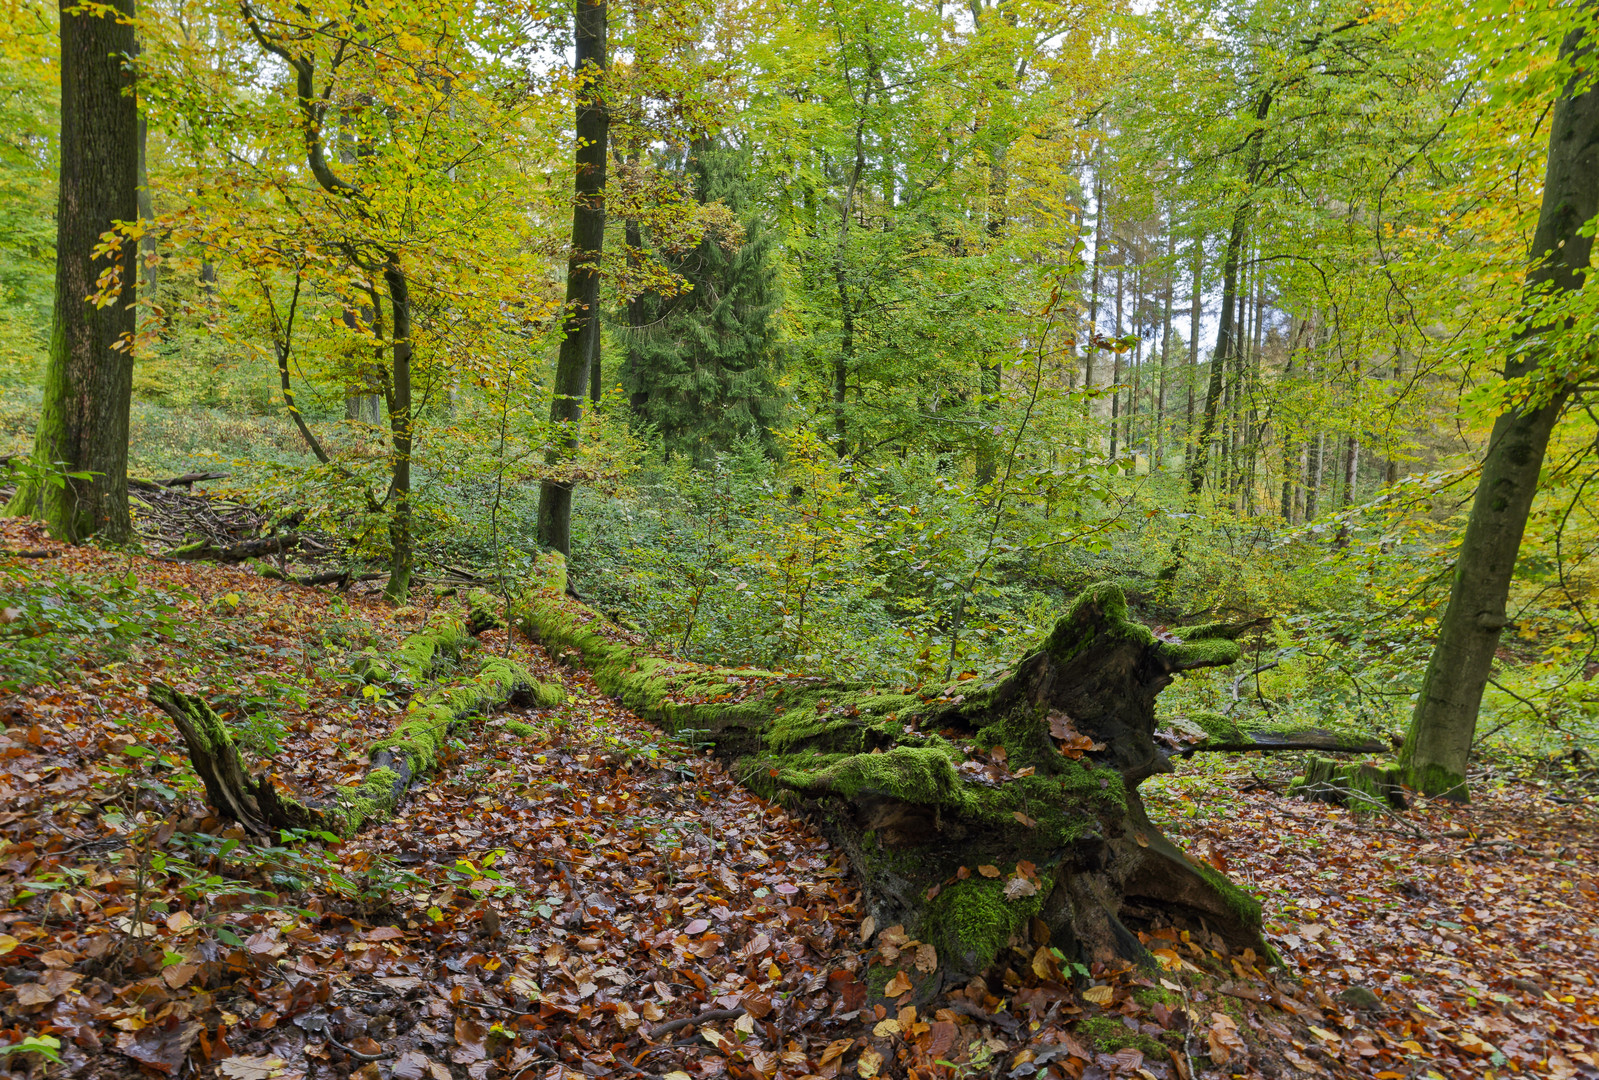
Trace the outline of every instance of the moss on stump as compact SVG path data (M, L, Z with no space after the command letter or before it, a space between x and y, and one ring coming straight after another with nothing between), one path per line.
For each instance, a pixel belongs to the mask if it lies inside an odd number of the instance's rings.
M553 556L545 582L525 595L513 610L516 623L557 657L582 661L603 690L672 732L711 744L756 793L809 815L847 853L877 926L903 925L907 933L936 947L945 984L991 969L1041 919L1055 945L1085 960L1148 959L1131 928L1157 917L1204 922L1238 945L1265 953L1258 903L1208 866L1188 858L1149 822L1136 788L1143 779L1172 767L1153 740L1155 695L1181 671L1232 663L1239 653L1230 628L1206 628L1181 640L1163 639L1130 617L1120 588L1100 584L1083 592L1042 643L1000 679L916 693L752 669L710 667L651 656L631 635L564 594L563 565Z

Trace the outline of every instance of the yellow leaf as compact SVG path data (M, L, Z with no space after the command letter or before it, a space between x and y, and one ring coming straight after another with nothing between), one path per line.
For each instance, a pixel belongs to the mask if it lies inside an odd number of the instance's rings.
M901 1027L897 1019L889 1018L877 1023L873 1029L874 1037L887 1037L901 1033Z
M819 1066L824 1069L832 1062L842 1056L854 1043L854 1039L846 1038L831 1042L824 1050L819 1061Z
M1083 999L1095 1004L1103 1006L1109 1004L1114 996L1113 990L1107 986L1093 986L1082 992Z
M882 1055L874 1050L866 1049L860 1056L857 1063L857 1069L859 1076L866 1080L876 1076L880 1070L883 1060Z
M984 877L989 878L996 878L1000 876L1000 870L995 866L986 864L978 866L978 873Z

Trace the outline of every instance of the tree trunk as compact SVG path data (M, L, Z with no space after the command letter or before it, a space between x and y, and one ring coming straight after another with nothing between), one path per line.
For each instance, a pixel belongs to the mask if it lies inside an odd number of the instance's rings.
M1175 247L1175 229L1171 227L1174 223L1168 223L1168 243L1163 310L1163 330L1160 351L1160 371L1155 403L1155 422L1153 454L1151 461L1151 472L1159 471L1163 462L1165 446L1166 408L1170 345L1172 330L1172 314Z
M128 503L127 466L138 245L125 241L110 261L95 258L92 251L115 222L133 222L138 216L138 118L130 60L135 48L132 0L115 0L105 13L87 11L62 0L59 19L61 55L61 129L53 324L31 475L24 475L8 507L8 513L42 517L54 537L74 544L97 534L114 543L133 538ZM87 298L101 291L98 281L105 270L116 273L120 294L102 308ZM86 479L60 473L90 473Z
M598 82L606 70L607 0L576 0L575 25L577 87L575 185L571 250L568 266L564 333L557 360L550 419L560 431L558 445L547 454L547 464L555 467L570 457L576 446L594 348L591 339L600 333L599 270L605 227L605 188L609 116ZM538 511L539 544L566 554L570 552L572 481L556 475L542 482Z
M1087 331L1084 348L1084 418L1091 431L1094 412L1093 391L1095 387L1095 363L1097 355L1096 339L1098 335L1098 323L1103 251L1108 225L1102 176L1096 164L1095 175L1095 199L1096 221L1090 285L1090 300ZM1094 438L1094 451L1097 456L1099 448L1097 438Z
M1559 372L1543 390L1549 399L1514 404L1494 422L1460 552L1455 559L1455 578L1399 761L1411 786L1428 794L1467 798L1465 773L1482 698L1502 629L1509 625L1504 608L1551 433L1572 390L1568 376ZM1549 128L1549 161L1543 184L1543 205L1532 241L1533 268L1527 275L1527 295L1534 300L1545 289L1557 294L1581 289L1593 250L1593 238L1580 230L1599 213L1599 89L1576 75L1554 107L1554 122ZM1506 379L1535 375L1551 339L1571 325L1532 325L1524 333L1505 368ZM1593 57L1593 45L1578 26L1562 41L1561 54L1568 59ZM1588 0L1582 11L1591 20L1597 4Z
M1196 444L1195 461L1189 467L1189 482L1191 493L1198 494L1204 486L1210 442L1216 428L1217 412L1229 349L1233 346L1233 309L1239 293L1238 284L1243 244L1253 209L1253 190L1259 178L1264 123L1273 101L1273 94L1268 90L1262 92L1257 100L1254 116L1257 125L1247 138L1246 195L1234 212L1223 268L1223 291L1216 346L1205 404L1201 434Z
M389 508L390 556L390 574L384 590L384 598L396 605L406 602L414 564L411 494L411 463L413 444L412 357L411 303L407 278L395 256L391 255L383 272L392 307L392 380L389 407L391 450L391 498L394 504Z
M1184 438L1185 467L1189 466L1195 454L1194 448L1196 391L1197 385L1198 341L1202 312L1203 262L1204 251L1202 238L1196 238L1192 282L1189 347L1187 363L1185 427Z
M1109 458L1113 465L1117 455L1120 418L1120 386L1122 379L1122 352L1119 343L1111 354L1113 367L1110 386L1111 392ZM1115 327L1114 336L1119 341L1123 332L1124 267L1119 261L1116 271Z
M1551 434L1571 392L1569 376L1556 372L1540 398L1511 406L1494 424L1456 565L1451 593L1399 761L1411 786L1430 794L1467 798L1465 774L1482 697L1502 629L1508 624L1506 605L1515 563ZM1599 90L1578 74L1555 106L1540 218L1530 250L1535 263L1526 281L1530 301L1546 290L1556 294L1582 289L1594 240L1580 230L1599 213ZM1547 354L1548 344L1570 325L1530 325L1511 354L1505 373L1511 379L1533 375ZM1591 58L1593 46L1580 27L1569 32L1560 50L1564 59ZM1590 20L1598 4L1589 0L1581 10Z
M1155 695L1180 672L1232 663L1240 651L1226 626L1191 628L1187 639L1160 638L1129 617L1121 590L1104 584L1085 591L1039 646L992 683L957 683L941 692L890 693L855 684L748 669L717 669L651 657L621 630L564 595L564 575L558 572L517 607L517 622L558 658L583 661L603 690L675 733L694 732L761 795L810 816L847 855L864 891L867 910L878 926L903 925L908 934L932 946L918 970L906 970L918 1002L994 967L1013 943L1032 955L1045 941L1082 962L1146 958L1133 929L1199 919L1231 942L1263 951L1259 904L1210 867L1188 858L1149 821L1136 789L1141 781L1172 766L1153 740Z

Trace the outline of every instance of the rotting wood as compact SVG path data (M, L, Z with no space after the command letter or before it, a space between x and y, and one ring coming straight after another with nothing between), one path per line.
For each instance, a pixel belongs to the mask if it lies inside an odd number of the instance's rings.
M414 782L433 771L446 738L463 721L512 703L550 708L566 698L562 687L537 681L525 666L501 657L486 657L464 678L428 687L413 696L395 730L369 748L369 768L359 784L341 787L327 801L311 802L278 790L269 772L250 773L226 724L200 695L182 692L161 682L148 687L149 699L171 717L183 738L212 807L256 836L270 836L283 829L316 829L348 838L368 823L389 818ZM458 619L436 621L395 649L385 671L421 686L436 671L440 656L458 648L466 629Z
M752 669L715 668L651 656L637 639L566 596L564 564L552 556L540 584L518 601L514 621L556 657L569 656L587 665L602 690L671 731L710 746L752 790L813 819L848 856L875 927L903 927L898 963L919 1001L1000 963L1014 946L1031 957L1046 941L1081 961L1151 960L1134 931L1169 923L1207 926L1235 945L1271 955L1260 933L1260 904L1213 868L1186 856L1150 822L1136 788L1145 778L1172 769L1167 755L1153 740L1155 695L1180 672L1234 663L1240 650L1223 623L1186 629L1186 638L1159 637L1129 616L1121 589L1106 584L1085 590L1040 644L1000 678L928 691L894 690ZM867 985L879 994L896 971L873 968Z
M245 541L226 547L219 547L209 538L172 549L163 557L170 561L214 561L226 564L234 564L268 555L285 553L293 550L301 544L301 537L294 532L280 535L264 537Z

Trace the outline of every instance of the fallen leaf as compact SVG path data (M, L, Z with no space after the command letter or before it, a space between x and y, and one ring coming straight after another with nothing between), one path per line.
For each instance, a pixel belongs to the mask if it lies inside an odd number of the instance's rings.
M885 985L883 993L885 997L892 999L899 997L911 990L912 984L908 976L904 971L900 971Z
M978 873L987 878L996 878L1000 876L1001 872L996 866L986 864L978 866Z
M914 957L914 964L918 971L925 973L930 973L936 970L938 965L938 959L935 947L930 944L924 943L917 946Z
M259 1057L232 1056L221 1060L218 1064L220 1074L230 1080L271 1080L286 1071L287 1062L283 1059L273 1056ZM423 1075L419 1072L413 1077L403 1075L397 1066L393 1074L396 1080L417 1080Z
M1004 891L1004 896L1008 901L1035 895L1039 890L1037 885L1029 879L1022 877L1014 877L1007 882Z
M877 1076L883 1062L883 1055L872 1049L866 1049L860 1056L857 1062L857 1069L859 1076L866 1080Z
M1083 999L1098 1005L1105 1006L1113 1000L1114 992L1110 986L1091 986L1082 992Z

